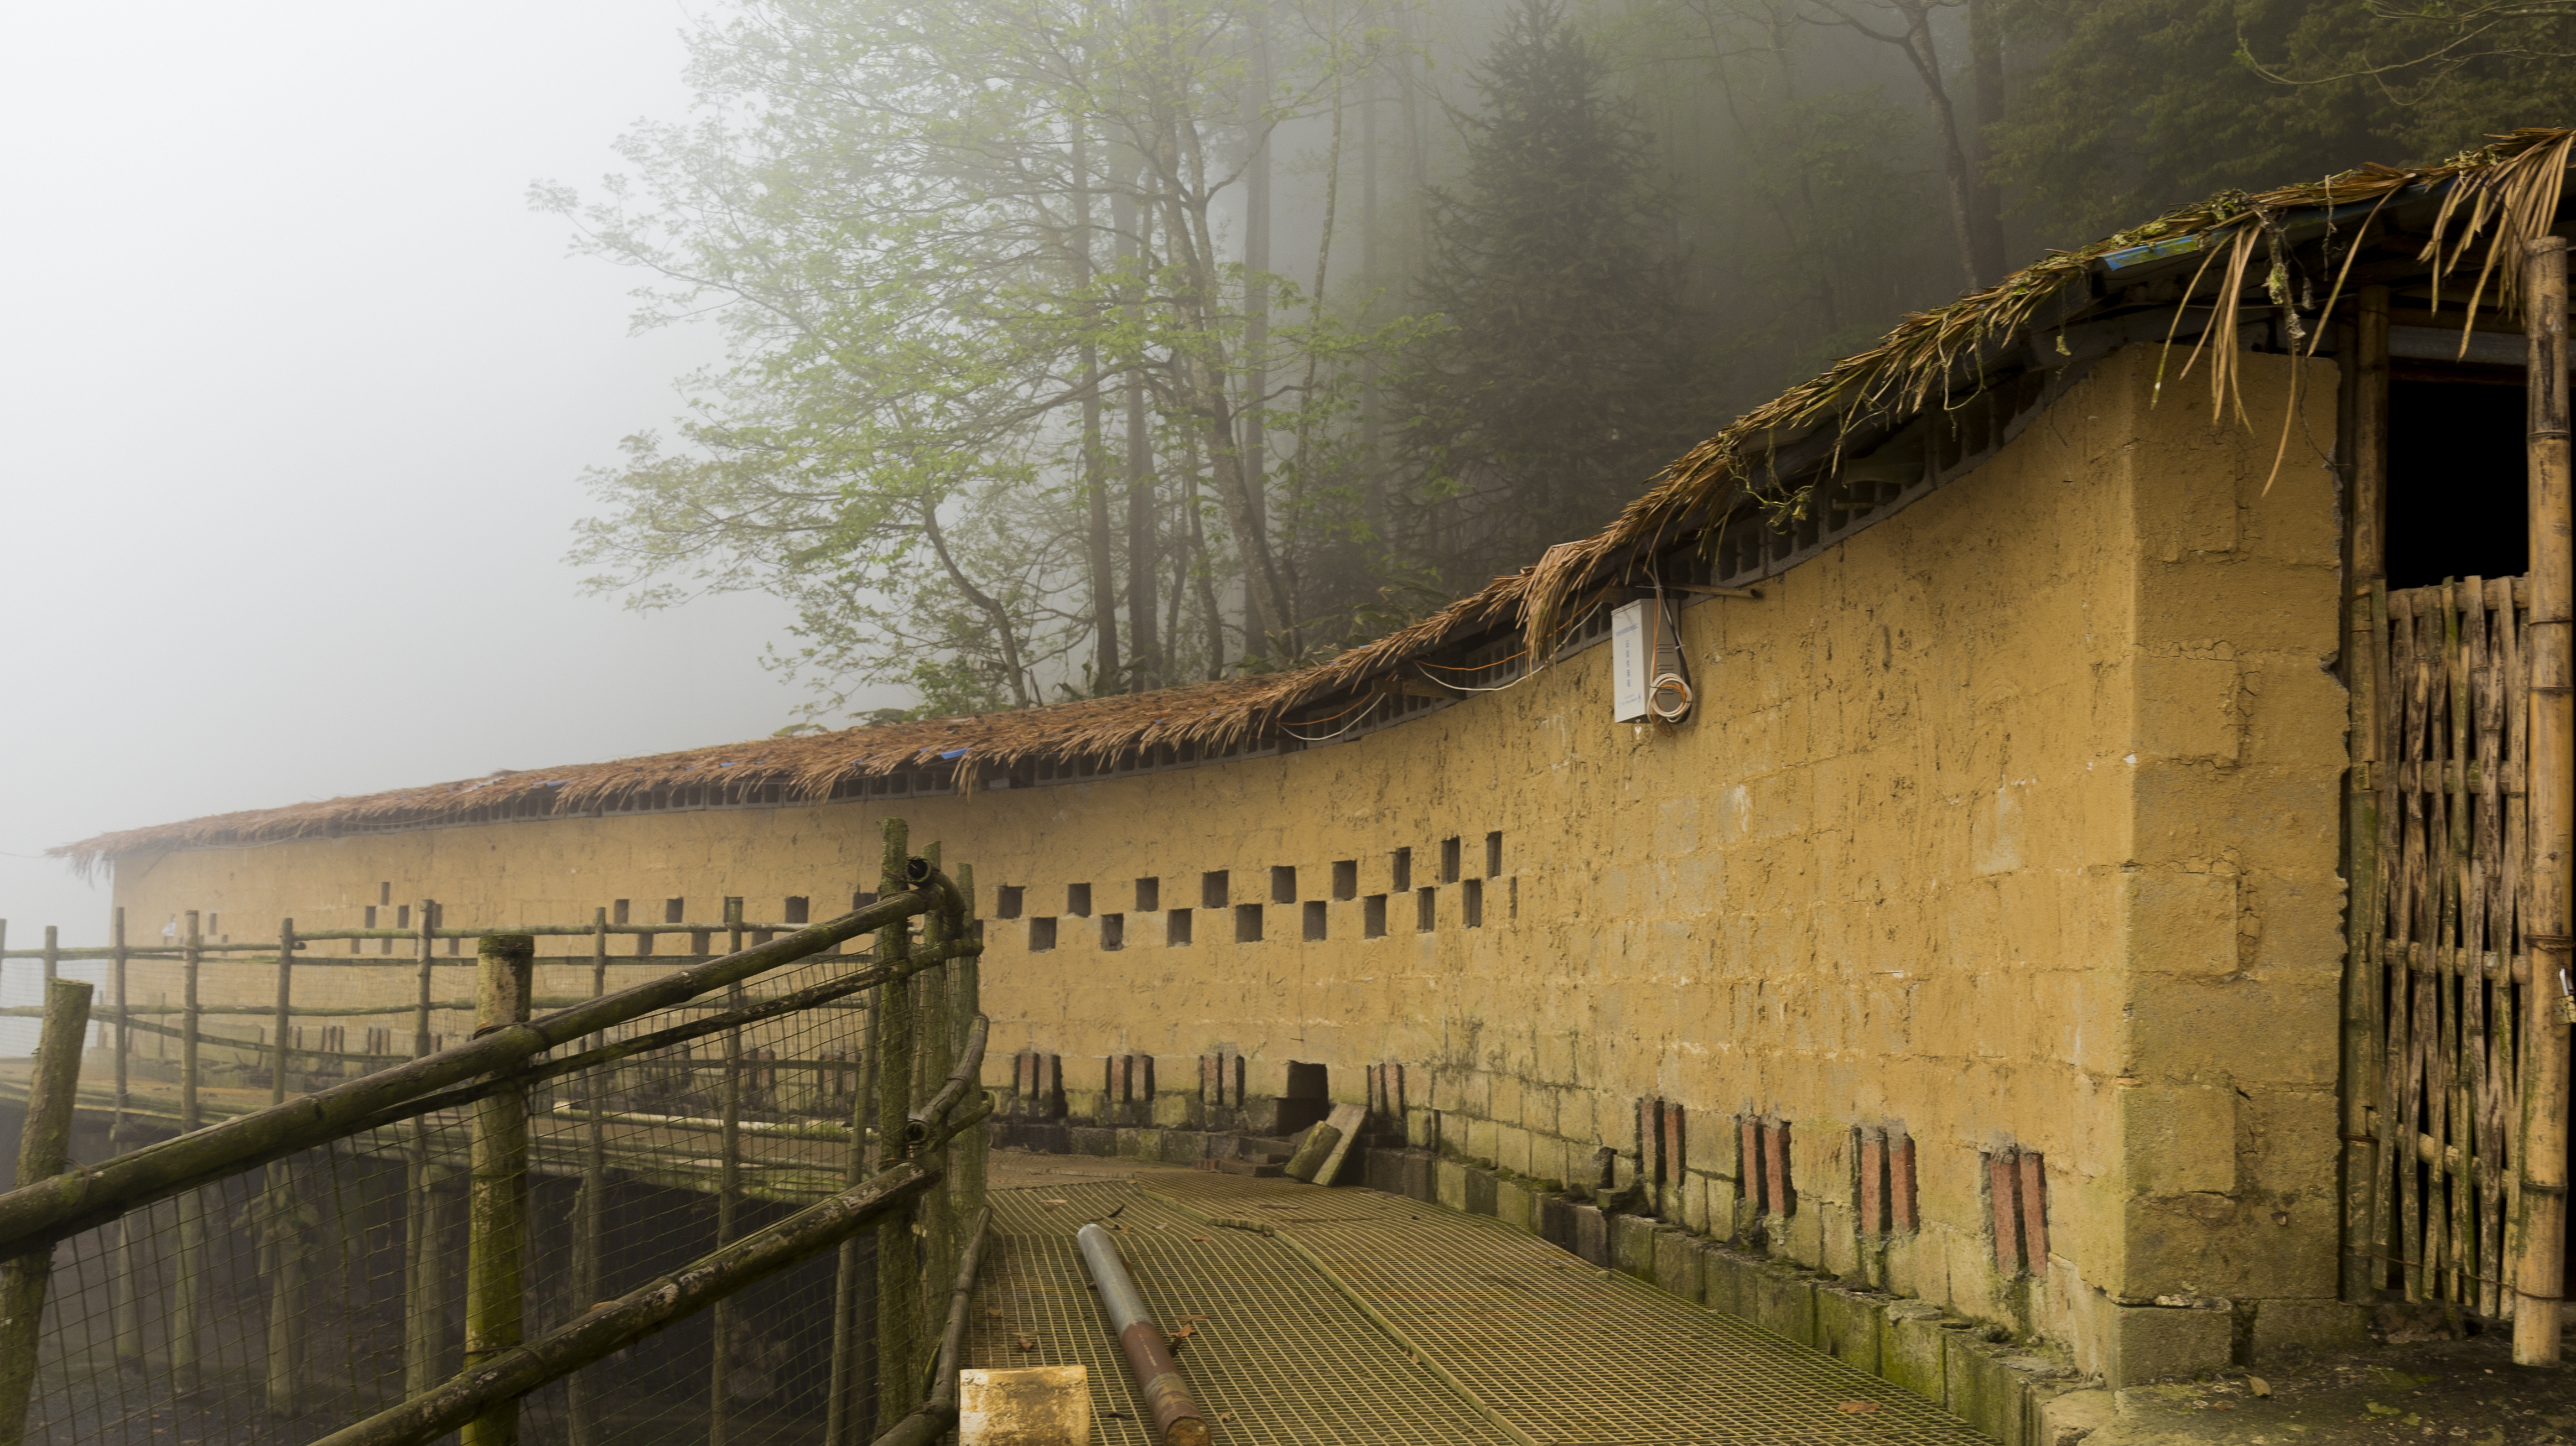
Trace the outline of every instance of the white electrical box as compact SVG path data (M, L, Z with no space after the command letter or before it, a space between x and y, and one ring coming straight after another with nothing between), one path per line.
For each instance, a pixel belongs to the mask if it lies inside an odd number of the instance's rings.
M1614 721L1632 721L1647 717L1649 699L1655 677L1678 668L1680 655L1677 619L1669 605L1659 606L1653 599L1641 599L1618 606L1612 613L1611 633Z

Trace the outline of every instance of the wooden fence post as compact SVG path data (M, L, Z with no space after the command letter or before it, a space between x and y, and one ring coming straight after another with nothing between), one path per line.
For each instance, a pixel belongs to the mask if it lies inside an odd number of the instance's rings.
M2386 286L2361 288L2353 337L2356 363L2346 505L2350 529L2342 661L2348 692L2347 849L2347 956L2343 995L2341 1080L2344 1156L2341 1297L2348 1302L2370 1302L2386 1269L2379 1259L2385 1234L2374 1236L2376 1184L2383 1167L2371 1117L2381 1091L2380 1013L2383 923L2379 853L2381 772L2377 691L2381 668L2372 620L2384 566L2382 519L2387 451L2389 296Z
M889 1430L910 1412L919 1319L919 1279L910 1211L901 1211L879 1224L876 1241L876 1395L878 1431ZM877 1134L880 1169L902 1160L914 1069L914 979L893 980L877 988L878 1006L871 1014L877 1057ZM908 831L903 820L889 818L884 823L880 899L908 890ZM880 932L877 952L880 964L898 964L910 957L910 919L902 917Z
M873 1418L866 1405L875 1378L873 1357L859 1348L872 1332L874 1290L855 1235L838 1247L831 1357L824 1446L859 1446L864 1425ZM862 1023L857 1073L852 1082L849 1118L850 1130L844 1170L844 1187L855 1187L868 1177L872 1165L868 1141L874 1122L876 1052L875 1023L886 1004L887 989L882 986L864 992L867 1014Z
M428 1121L416 1118L409 1125L405 1203L405 1312L404 1387L406 1395L423 1395L439 1381L446 1312L446 1272L440 1248L447 1229L437 1187L449 1172L432 1162ZM431 1014L437 909L434 900L423 899L419 904L413 1043L413 1058L423 1058L432 1052Z
M724 1031L719 1096L720 1136L720 1169L717 1204L716 1244L719 1249L733 1241L741 1182L741 1031L736 1028ZM719 1300L713 1308L709 1396L708 1446L726 1446L729 1422L728 1378L732 1370L731 1336L734 1317L731 1300ZM744 948L744 900L730 896L723 901L729 954ZM727 989L726 1006L730 1011L742 1008L743 988L738 982ZM697 953L707 952L703 935L697 940Z
M955 1054L951 985L956 976L954 961L945 961L917 976L921 1005L916 1098L926 1100L942 1086L953 1069ZM958 1217L955 1210L955 1180L947 1178L919 1201L925 1257L921 1273L926 1310L940 1282L954 1278ZM952 942L945 906L935 906L922 917L924 945L933 952ZM935 841L921 850L922 857L936 870L942 862L940 845ZM927 1364L925 1357L915 1359L916 1369ZM907 1410L919 1404L918 1398L905 1404Z
M205 1208L202 1190L191 1190L178 1197L179 1230L176 1311L169 1348L174 1378L182 1390L199 1389L200 1330L206 1314L203 1308L208 1287ZM180 1132L192 1132L203 1125L199 1095L202 940L199 911L189 910L186 914L182 958L183 984L180 1055Z
M84 982L49 980L39 1050L29 1088L26 1118L18 1151L16 1181L20 1186L61 1174L67 1166L82 1050L87 1032L92 986ZM50 1242L0 1263L0 1446L17 1446L26 1439L26 1420L36 1379L44 1305L50 1282L53 1248Z
M59 977L59 957L58 926L49 925L45 927L42 957L42 975L44 983L49 986Z
M602 1299L604 1202L607 1174L602 1112L604 1094L614 1077L613 1065L590 1070L583 1085L586 1118L584 1170L573 1223L573 1308L579 1312ZM598 1446L598 1408L589 1371L575 1371L566 1382L570 1446ZM608 964L609 910L597 907L593 920L591 998L604 997ZM591 1049L605 1045L605 1033L590 1035L587 1044Z
M262 1207L260 1254L269 1295L266 1327L265 1405L272 1416L292 1417L302 1413L298 1392L303 1321L302 1283L306 1235L296 1220L296 1171L290 1158L267 1165ZM274 1050L270 1093L272 1105L285 1101L290 1063L291 978L296 935L292 918L280 920L274 1016Z
M2576 771L2570 744L2576 744L2576 662L2571 661L2570 459L2566 239L2546 235L2525 245L2521 310L2527 339L2529 552L2531 581L2528 788L2529 908L2523 931L2531 964L2520 1140L2520 1222L2513 1357L2522 1365L2554 1364L2559 1360L2567 1214L2568 1024L2561 1012L2565 974L2571 967L2570 865L2576 856L2576 813L2569 795Z
M433 900L423 899L418 902L418 932L416 942L416 997L414 1007L414 1026L413 1058L421 1058L431 1053L435 919L437 906Z
M987 1159L990 1125L981 1125L963 1134L951 1155L955 1171L953 1188L958 1189L964 1217L971 1219L974 1211L984 1208L987 1190ZM953 998L952 1014L958 1052L965 1049L967 1036L980 1012L980 954L968 953L952 962ZM978 939L974 869L971 863L961 863L955 880L964 902L959 933L960 943ZM969 1109L984 1096L980 1078L961 1110Z
M523 1086L499 1090L476 1105L472 1129L464 1368L467 1372L522 1343L529 1145L526 1092ZM525 1022L529 1018L535 937L527 934L493 934L480 939L476 1008L477 1033ZM513 1400L468 1423L461 1431L461 1446L517 1446L518 1406Z
M130 1213L119 1222L111 1288L111 1315L115 1358L121 1367L140 1367L144 1356L143 1333L138 1296L143 1236L149 1236L150 1212ZM114 1021L111 1037L113 1073L112 1110L109 1137L111 1150L121 1149L125 1141L129 1100L128 1052L130 1045L126 919L124 906L115 906L111 913L110 990Z

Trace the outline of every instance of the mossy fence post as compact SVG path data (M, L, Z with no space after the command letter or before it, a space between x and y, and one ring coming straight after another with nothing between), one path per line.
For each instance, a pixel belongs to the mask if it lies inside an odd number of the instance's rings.
M526 1255L529 1140L526 1091L524 1085L497 1090L476 1105L471 1134L468 1267L466 1280L464 1368L468 1372L522 1343ZM481 937L476 998L477 1035L529 1020L535 937L529 934L494 934ZM515 1399L476 1418L461 1430L461 1446L517 1446L518 1410Z
M145 1359L143 1330L138 1290L155 1210L130 1213L118 1224L111 1288L111 1313L115 1358L122 1369L141 1369ZM128 1052L130 1048L127 934L125 908L116 905L111 914L110 995L114 1021L110 1035L113 1071L112 1113L109 1138L112 1151L126 1146L129 1099Z
M179 1231L175 1313L169 1349L173 1376L180 1390L200 1388L201 1337L209 1279L207 1270L206 1209L202 1188L178 1196ZM186 911L182 956L182 1033L180 1045L180 1086L179 1129L184 1135L203 1126L199 1094L202 942L199 911Z
M573 1223L572 1308L576 1315L602 1299L604 1194L608 1182L601 1098L614 1074L606 1066L588 1073L582 1090L585 1109L584 1168ZM598 1446L598 1403L593 1392L590 1371L572 1372L566 1384L570 1446ZM608 964L609 912L605 906L594 910L591 969L591 998L604 997ZM606 1043L605 1033L588 1036L584 1047L597 1049Z
M742 1036L739 1028L729 1028L722 1035L722 1069L719 1088L720 1164L717 1205L716 1244L719 1249L732 1242L737 1226L738 1201L741 1188L741 1146ZM728 1296L713 1306L710 1359L708 1446L726 1446L729 1422L729 1377L732 1371L733 1304ZM723 904L729 955L744 948L744 900L739 897L726 897ZM724 1002L730 1012L743 1008L743 989L739 982L728 987ZM701 935L700 954L706 952Z
M873 1320L874 1289L859 1240L855 1235L838 1246L825 1435L825 1446L859 1446L865 1424L872 1418L866 1407L875 1378L873 1356L861 1348L869 1337L868 1323ZM876 1024L890 997L887 986L864 991L866 1010L857 1072L852 1084L844 1186L854 1188L868 1178L873 1166L868 1142L875 1117L877 1051Z
M877 1430L888 1430L910 1412L918 1318L919 1260L913 1237L913 1208L891 1213L878 1227L876 1241L876 1324L875 1333ZM880 1170L903 1161L915 1063L912 999L917 997L917 975L890 981L878 989L879 1007L871 1012L877 1059L877 1129ZM908 889L908 831L903 819L885 819L880 899ZM898 966L910 958L910 918L899 918L879 933L878 954L881 965Z
M261 1215L260 1260L268 1287L268 1316L265 1335L265 1407L271 1415L289 1419L302 1413L297 1391L303 1326L302 1283L305 1233L298 1220L295 1162L290 1158L267 1165ZM292 965L297 940L292 918L280 922L273 1029L275 1034L270 1092L272 1105L284 1103L289 1067Z
M31 1079L14 1181L21 1186L63 1173L69 1160L69 1144L93 987L83 982L48 980L37 1061ZM53 1245L47 1243L0 1263L0 1446L17 1446L26 1439L26 1420L36 1381L42 1322L52 1267Z

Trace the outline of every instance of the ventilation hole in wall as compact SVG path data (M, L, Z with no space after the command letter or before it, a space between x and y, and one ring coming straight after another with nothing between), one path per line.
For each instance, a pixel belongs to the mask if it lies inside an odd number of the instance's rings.
M1408 893L1412 889L1411 878L1412 852L1409 847L1394 850L1390 856L1390 893Z
M1461 907L1461 922L1463 927L1472 928L1481 927L1483 922L1483 884L1481 880L1469 879L1462 882Z
M380 905L387 905L391 904L392 884L388 881L380 883L380 897L378 901Z
M612 923L619 925L630 924L631 901L627 899L616 899L612 905Z
M783 900L782 915L783 922L794 924L804 924L809 922L810 900L805 896L788 896Z
M1271 890L1271 902L1285 904L1297 902L1298 896L1296 870L1293 866L1272 866L1270 870Z
M378 906L371 905L365 907L363 911L364 916L363 927L369 929L378 928Z
M1002 919L1014 919L1022 917L1025 891L1022 886L1002 886L998 888L995 916Z
M1308 901L1303 907L1303 938L1308 941L1321 941L1327 938L1328 922L1326 901Z
M871 906L877 902L878 896L875 891L860 891L853 894L852 908L854 912Z
M1387 895L1369 895L1363 902L1363 937L1372 939L1385 937L1387 930Z
M1503 835L1501 831L1491 831L1485 837L1485 874L1489 877L1497 877L1503 873Z
M1091 886L1088 882L1067 885L1067 913L1077 917L1089 917L1092 911Z
M671 898L666 900L664 910L664 923L679 923L685 921L685 898Z
M1124 914L1108 913L1101 916L1099 935L1100 947L1105 950L1118 950L1124 947Z
M1135 880L1135 909L1139 912L1153 912L1159 910L1159 877L1142 877Z
M395 928L409 929L412 924L412 906L408 904L396 905Z
M1461 840L1455 836L1442 841L1440 848L1440 883L1457 883L1461 876Z
M1188 909L1174 909L1167 912L1166 941L1167 946L1189 946L1192 942L1192 911Z
M1436 918L1436 888L1424 887L1416 891L1417 911L1416 928L1418 932L1428 932L1434 930Z
M1341 860L1332 864L1332 898L1345 901L1356 898L1358 886L1356 860Z
M1230 900L1229 871L1220 870L1202 873L1202 907L1213 910L1225 908Z
M1033 917L1029 925L1029 949L1033 952L1051 950L1057 946L1057 919L1053 917Z
M1235 941L1239 943L1258 942L1263 938L1263 906L1259 904L1243 904L1235 907Z

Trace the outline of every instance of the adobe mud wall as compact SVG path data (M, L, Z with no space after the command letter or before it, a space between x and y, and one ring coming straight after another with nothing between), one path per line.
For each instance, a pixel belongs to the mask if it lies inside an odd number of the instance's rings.
M823 918L873 881L879 820L891 811L978 871L997 1088L1021 1049L1061 1056L1074 1115L1101 1115L1105 1056L1156 1058L1161 1124L1198 1119L1201 1057L1241 1056L1253 1097L1281 1094L1290 1061L1326 1064L1333 1098L1364 1100L1369 1065L1401 1062L1411 1138L1523 1182L1591 1183L1608 1148L1620 1188L1663 1170L1650 1207L1696 1232L1764 1236L1775 1254L2064 1342L2084 1370L2123 1380L2154 1362L2222 1363L2251 1301L2327 1310L2335 1286L2334 1060L2342 898L2336 866L2343 695L2323 664L2335 650L2338 532L2333 481L2310 447L2333 446L2332 367L2312 362L2292 457L2268 489L2288 363L2246 357L2246 427L2213 425L2195 382L2152 410L2153 347L2107 358L1980 469L1765 585L1763 600L1706 600L1681 615L1700 711L1672 733L1611 721L1605 648L1401 727L1284 757L968 797L490 825L124 860L116 887L140 938L180 909L220 910L230 936L357 925L364 904L435 897L453 922L582 922L602 903L687 897L692 920L740 894L756 919L803 895ZM404 998L404 985L333 970L348 999ZM1679 1107L1678 1132L1641 1142L1640 1101ZM1780 1189L1738 1157L1786 1143ZM177 991L166 970L137 966L137 999ZM586 988L586 971L541 976L541 993ZM239 970L242 999L265 1000L266 971Z

